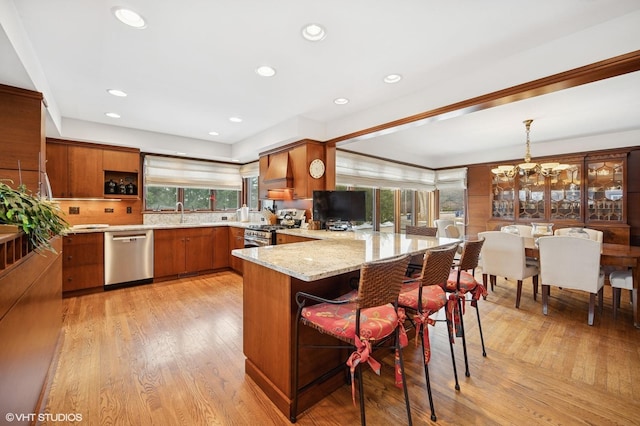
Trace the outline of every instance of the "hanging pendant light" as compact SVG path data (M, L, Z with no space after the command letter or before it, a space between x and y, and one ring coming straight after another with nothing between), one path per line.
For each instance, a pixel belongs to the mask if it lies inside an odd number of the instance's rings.
M504 176L512 179L517 174L527 176L535 173L539 173L546 177L556 177L563 171L571 167L570 165L558 163L559 162L539 163L533 162L530 151L530 128L533 121L531 118L523 121L526 131L526 147L524 159L522 163L515 165L500 165L493 169L492 168L492 173L499 176Z

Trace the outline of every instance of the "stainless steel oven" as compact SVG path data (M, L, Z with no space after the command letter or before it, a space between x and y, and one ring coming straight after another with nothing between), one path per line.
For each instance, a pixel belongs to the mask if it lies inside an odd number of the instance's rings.
M255 226L251 226L245 229L244 234L244 248L257 247L262 247L276 244L276 231L279 227L271 225L259 225Z

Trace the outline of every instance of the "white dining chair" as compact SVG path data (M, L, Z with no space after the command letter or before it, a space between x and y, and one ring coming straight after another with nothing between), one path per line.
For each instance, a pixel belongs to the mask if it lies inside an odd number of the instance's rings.
M623 271L612 271L609 276L610 283L613 290L613 312L614 320L617 316L617 312L620 305L621 293L621 289L630 290L632 299L635 295L634 294L637 290L633 288L633 278L632 271L628 270Z
M603 296L604 274L600 268L600 261L601 243L590 239L578 238L566 236L548 236L538 238L540 262L540 279L542 287L543 314L548 315L549 290L551 285L566 289L580 290L589 293L589 305L588 324L593 326L595 306L595 298L598 294L599 309L602 313L603 303Z
M446 233L445 228L449 225L455 225L455 221L450 219L436 219L435 221L434 219L434 224L437 228L437 236L440 237L446 237Z
M528 225L514 224L512 225L506 225L501 227L501 232L513 233L525 238L532 238L532 226Z
M568 228L562 228L554 230L554 235L559 236L569 236L586 238L603 243L603 232L601 231L588 228L576 227L570 227Z
M485 242L482 248L480 264L482 268L483 282L486 288L488 276L491 286L493 292L497 276L517 280L517 289L515 307L519 308L521 296L523 280L531 277L533 286L533 297L536 301L538 286L538 278L539 270L537 261L527 260L525 253L525 239L518 235L499 231L488 231L478 233L478 238L484 238Z

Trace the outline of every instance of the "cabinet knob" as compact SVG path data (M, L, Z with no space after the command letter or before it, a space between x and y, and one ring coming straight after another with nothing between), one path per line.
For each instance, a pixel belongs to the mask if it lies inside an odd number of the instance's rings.
M70 277L66 280L69 282L73 281L72 280L72 278Z
M71 260L73 256L71 255L70 254L67 258L69 259L67 260Z

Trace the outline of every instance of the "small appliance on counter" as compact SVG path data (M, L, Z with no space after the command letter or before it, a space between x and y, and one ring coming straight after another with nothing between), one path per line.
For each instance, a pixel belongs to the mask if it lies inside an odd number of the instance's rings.
M295 209L282 209L276 211L276 216L280 225L289 228L299 228L304 223L306 218L306 214L305 210Z
M237 210L237 219L242 222L249 222L249 207L247 207L245 203L241 208Z

